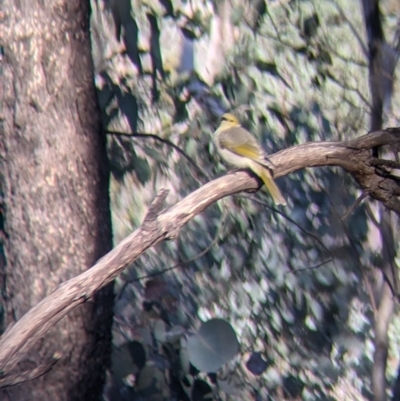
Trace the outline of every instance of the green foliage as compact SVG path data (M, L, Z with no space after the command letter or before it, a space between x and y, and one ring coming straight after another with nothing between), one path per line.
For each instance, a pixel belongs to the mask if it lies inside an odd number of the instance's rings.
M276 181L290 204L284 209L275 209L266 193L243 194L221 200L187 225L176 242L164 243L150 250L117 279L118 297L114 341L117 346L135 341L146 349L146 364L122 371L134 374L136 382L123 382L125 390L147 399L167 399L183 391L188 399L205 399L217 390L238 400L254 398L270 399L343 400L343 387L353 399L364 399L369 390L369 370L371 362L371 313L363 286L362 266L370 266L380 249L374 242L372 224L365 205L359 205L346 219L342 219L360 194L349 175L336 168L317 168L297 172ZM105 130L156 135L179 146L196 166L165 142L146 136L120 137L108 134L108 149L114 179L111 184L115 241L119 241L140 224L150 203L159 189L165 186L172 191L167 201L172 204L209 180L228 170L217 157L211 138L220 114L227 109L241 110L244 125L257 136L268 153L290 146L316 140L343 140L368 132L369 116L368 71L363 46L353 32L364 32L358 2L338 1L344 12L332 1L214 1L206 2L135 0L119 3L115 0L103 10L101 0L92 1L93 54L97 75L97 83ZM182 345L173 335L178 326L179 338L192 327L216 317L229 320L241 344L239 356L219 370L214 380L197 371L187 377L188 362L178 358ZM145 282L134 279L174 266L156 286L153 279ZM177 380L165 380L165 370Z
M217 372L223 365L231 360L235 356L238 351L239 345L233 328L225 321L221 319L212 319L202 324L198 332L194 335L188 338L187 347L190 361L194 367L204 372Z

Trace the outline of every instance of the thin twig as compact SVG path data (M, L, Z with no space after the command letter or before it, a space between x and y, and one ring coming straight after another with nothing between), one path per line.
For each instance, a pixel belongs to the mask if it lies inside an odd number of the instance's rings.
M371 107L371 103L368 100L361 92L357 87L352 87L347 84L343 83L343 80L341 79L336 78L332 73L329 73L328 76L329 79L336 84L341 88L347 91L353 92L356 93L365 104L366 106ZM350 105L355 106L354 104L349 101L350 100L345 99Z
M368 195L368 193L367 191L363 191L362 193L356 200L353 204L342 217L341 220L344 221L348 218L350 214L352 214L355 210L360 204Z
M348 24L350 28L350 29L356 38L363 51L364 54L367 58L368 54L368 50L358 31L351 21L349 19L346 14L341 7L335 0L333 3L335 5L341 16Z
M380 229L380 224L374 214L371 207L371 203L369 201L366 205L366 210L368 215L375 226L376 228Z
M351 248L353 252L353 257L356 262L356 264L360 271L365 285L367 289L368 296L369 296L374 315L378 310L374 295L368 277L365 273L364 269L362 266L359 253L353 239L352 238L347 226L343 220L341 219L339 214L328 192L325 188L320 186L320 190L325 193L331 205L332 210L341 224L343 230L349 242Z
M106 134L111 135L123 137L135 137L148 139L152 139L158 141L171 147L175 150L182 156L203 175L204 178L211 180L210 176L196 163L194 159L189 156L184 150L177 145L170 141L166 139L162 138L157 135L149 133L140 133L138 132L130 133L115 131L106 131Z
M274 212L280 215L285 219L299 228L300 231L313 238L326 250L331 257L332 260L334 260L334 257L330 251L323 243L319 237L315 234L307 230L298 224L298 223L283 212L282 211L271 206L268 203L254 197L252 197L244 195L238 195L238 197L240 197L248 199L256 203L260 204Z
M333 262L333 258L332 260L331 258L327 260L322 262L314 266L297 269L296 269L293 271L289 271L285 273L285 275L290 274L296 274L300 272L317 269L331 262Z
M146 218L142 225L122 241L112 250L105 255L90 268L62 283L51 293L31 309L3 333L0 339L0 371L5 375L9 374L14 367L25 358L27 353L38 340L52 327L72 310L92 297L100 289L115 279L123 270L129 266L149 248L163 241L176 239L183 226L218 200L241 192L258 190L261 182L251 174L241 171L223 176L208 183L191 193L174 205L159 211L158 215ZM400 215L400 203L396 195L400 190L400 184L387 178L377 181L377 175L370 165L370 148L387 145L398 148L400 139L400 128L393 128L371 133L343 142L312 142L287 148L268 156L274 165L274 176L279 177L305 168L323 166L338 166L343 168L353 176L362 189L368 189L371 196Z
M125 282L121 289L119 294L118 299L121 299L124 291L127 289L128 284L157 276L186 265L198 259L208 253L215 244L217 243L222 230L223 225L226 218L226 211L225 209L222 215L220 222L218 226L217 231L213 239L207 247L193 257L187 260L178 263L174 265L164 269L151 273L129 280L125 281Z

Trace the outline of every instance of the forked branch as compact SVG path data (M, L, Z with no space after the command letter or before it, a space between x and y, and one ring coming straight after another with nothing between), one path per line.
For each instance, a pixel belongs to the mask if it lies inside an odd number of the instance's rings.
M42 337L46 332L72 309L89 299L100 289L110 282L129 265L150 247L166 239L174 239L185 224L213 203L226 196L245 191L256 191L261 185L257 178L243 171L238 171L214 180L201 187L173 206L164 209L164 204L168 191L162 190L150 207L149 211L141 226L96 263L93 267L76 277L65 282L56 288L54 292L45 298L4 333L0 340L0 370L3 374L0 386L10 385L7 379L15 365L22 360L34 343ZM387 145L396 152L400 149L400 129L394 128L367 134L354 140L343 142L313 142L289 148L269 156L274 176L279 177L307 167L326 166L340 166L353 176L365 193L380 201L387 207L400 215L400 180L390 174L395 165L373 158L371 148ZM11 376L13 385L17 382L15 376Z

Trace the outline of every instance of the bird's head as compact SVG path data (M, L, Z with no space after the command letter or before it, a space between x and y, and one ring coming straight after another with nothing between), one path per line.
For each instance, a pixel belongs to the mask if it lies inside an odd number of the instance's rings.
M222 128L226 128L238 126L240 125L239 121L237 118L237 117L230 113L224 113L221 119L220 127Z

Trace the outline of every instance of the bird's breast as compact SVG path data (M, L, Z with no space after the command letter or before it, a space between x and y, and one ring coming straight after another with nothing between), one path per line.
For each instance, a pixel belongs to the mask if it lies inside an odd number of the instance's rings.
M225 148L220 147L219 145L219 152L223 160L229 164L235 167L240 168L248 168L251 161L248 158L240 156L233 152Z

